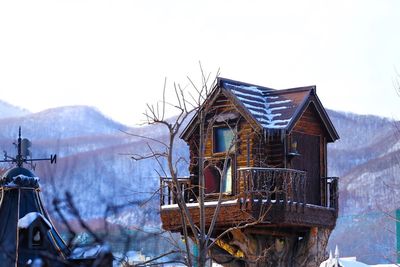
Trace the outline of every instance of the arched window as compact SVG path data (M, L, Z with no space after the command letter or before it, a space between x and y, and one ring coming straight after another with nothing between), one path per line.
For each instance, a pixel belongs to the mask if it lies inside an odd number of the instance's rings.
M222 185L221 184L221 175L223 166L223 162L221 162L221 169L216 166L212 165L208 166L204 169L205 185L205 193L207 194L218 193L222 192L225 193L232 193L232 168L231 159L226 159L228 160L226 170L225 177L224 177Z
M207 194L216 193L220 192L220 180L221 178L220 173L218 168L214 166L209 166L204 169L205 187L205 193Z

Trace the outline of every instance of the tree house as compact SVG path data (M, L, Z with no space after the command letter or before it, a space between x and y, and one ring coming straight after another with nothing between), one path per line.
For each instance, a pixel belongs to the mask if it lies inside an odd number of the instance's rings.
M331 231L335 227L338 211L338 177L327 177L327 144L340 138L316 94L316 86L311 86L282 90L277 90L227 79L219 78L217 84L198 112L189 123L181 135L182 139L186 141L190 150L190 177L178 179L187 205L194 220L199 220L198 196L199 192L199 177L204 177L206 225L210 224L219 196L223 195L214 233L215 237L230 228L235 228L218 241L213 259L227 265L294 266L317 266L325 253L325 247ZM164 177L161 181L161 217L164 230L182 231L180 211L171 190L171 180ZM201 138L204 143L204 153L199 152Z

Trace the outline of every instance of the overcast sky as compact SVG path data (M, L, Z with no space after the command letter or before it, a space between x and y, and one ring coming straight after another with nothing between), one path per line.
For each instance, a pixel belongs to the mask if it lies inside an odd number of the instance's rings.
M160 99L165 76L170 82L176 81L186 85L186 75L194 77L199 75L198 64L199 59L207 71L221 70L221 76L278 89L317 84L317 92L323 104L328 108L365 114L374 114L400 119L400 98L395 92L393 81L396 77L396 67L400 71L400 1L375 0L345 1L247 1L131 0L127 1L79 0L0 0L0 99L35 112L48 108L67 105L87 105L96 107L109 117L132 126L143 118L144 104Z

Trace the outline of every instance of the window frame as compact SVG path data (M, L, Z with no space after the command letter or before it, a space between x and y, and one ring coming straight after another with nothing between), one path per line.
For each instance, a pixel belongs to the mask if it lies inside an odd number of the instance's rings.
M232 126L231 124L216 124L218 125L213 125L212 132L212 154L215 155L228 155L233 153L236 151L237 141L235 141L237 133L236 126ZM218 129L227 129L231 131L232 133L232 138L231 142L233 141L235 142L231 148L224 151L216 151L217 147L217 142L216 133Z
M236 167L236 163L233 156L226 156L226 160L229 160L230 164L228 166L231 172L231 182L230 180L231 186L230 191L227 191L221 192L221 188L219 188L219 192L206 193L205 195L211 197L217 197L221 193L225 196L231 196L235 194L235 183L236 175L235 171ZM211 166L215 168L220 172L222 171L221 166L218 165L223 165L225 158L218 158L212 160L214 163L207 166L204 169L211 167ZM219 184L221 181L222 177L223 176L219 175ZM227 176L228 174L228 169L226 174Z

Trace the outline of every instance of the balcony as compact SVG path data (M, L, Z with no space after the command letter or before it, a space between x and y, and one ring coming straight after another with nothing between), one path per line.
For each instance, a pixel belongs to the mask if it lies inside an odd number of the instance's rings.
M306 172L291 169L277 168L262 168L249 167L237 169L232 195L225 195L216 224L221 228L231 225L235 225L241 222L248 222L259 220L264 226L279 226L290 227L294 226L305 227L319 226L334 227L337 218L338 202L338 177L321 178L321 192L308 192L307 187L307 177ZM167 178L161 178L161 216L164 229L169 230L178 230L181 225L179 209L172 192L172 180ZM182 195L195 221L198 220L199 210L195 192L197 187L193 187L192 179L186 178L177 180L183 194ZM217 203L214 199L208 199L206 195L205 209L206 215L206 223L210 222ZM308 194L317 194L321 201L319 205L306 203Z

